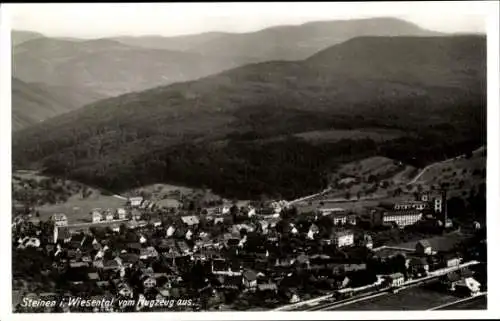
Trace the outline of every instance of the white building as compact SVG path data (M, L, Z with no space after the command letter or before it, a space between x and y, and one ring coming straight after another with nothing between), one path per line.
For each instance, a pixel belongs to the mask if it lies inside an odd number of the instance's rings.
M143 200L143 197L132 197L128 199L128 204L133 207L138 207L142 204Z
M118 208L116 211L116 212L117 219L124 220L122 219L126 219L127 215L127 214L126 210L122 208Z
M93 223L97 223L101 221L102 221L102 214L97 210L93 210L91 214L92 216L92 221Z
M51 216L51 221L57 226L66 226L68 225L68 221L66 215L61 213L57 214L55 214Z
M107 211L105 218L106 218L106 221L112 221L114 218L114 216L112 212L111 211Z
M375 211L373 214L373 219L375 224L379 225L381 224L385 225L396 224L399 228L403 228L406 226L412 225L421 220L423 215L420 211L416 210L407 210L405 211L387 211L379 212Z
M248 208L248 214L247 212L248 217L251 217L255 215L256 213L256 212L255 208L254 208L250 206Z
M354 236L353 232L349 231L337 231L333 233L332 234L332 241L336 246L340 248L341 247L350 246L354 244Z

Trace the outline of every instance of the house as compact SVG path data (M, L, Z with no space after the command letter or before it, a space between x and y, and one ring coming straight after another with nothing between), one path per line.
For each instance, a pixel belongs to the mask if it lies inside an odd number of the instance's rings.
M96 284L99 288L104 288L102 289L106 288L110 286L110 282L108 281L97 281Z
M243 278L243 285L245 288L254 289L257 285L257 275L254 271L250 270L247 270L242 274Z
M196 216L184 216L182 217L181 218L182 222L187 225L187 226L191 228L195 228L198 226L199 222L199 218Z
M39 239L35 237L28 237L24 238L18 248L35 247L39 247L41 243Z
M229 214L230 212L231 205L228 203L226 203L220 206L215 207L213 211L215 215L222 215Z
M53 214L50 219L52 223L56 226L66 226L68 225L68 221L66 215L61 213L57 213L59 214Z
M113 213L109 210L108 210L105 215L106 222L107 221L111 221L115 218L114 217Z
M257 223L260 228L260 229L264 235L268 233L270 227L270 223L266 220L259 220Z
M116 270L120 269L120 265L118 261L115 259L111 259L113 260L103 260L103 264L102 269L105 270Z
M343 271L347 273L351 272L362 271L367 269L367 267L365 263L360 263L362 264L344 264L343 267Z
M352 246L354 243L354 235L352 231L346 230L344 231L337 231L333 232L331 236L332 242L334 244L338 247Z
M98 273L94 272L89 273L87 275L89 280L93 281L97 281L99 280L99 276Z
M175 227L171 226L170 225L166 231L166 237L171 237L174 233L176 231Z
M295 258L294 262L298 264L300 266L304 266L309 267L310 263L309 257L303 253L301 254Z
M319 229L317 225L313 223L314 224L311 224L308 231L307 236L308 239L313 240L318 233L319 233Z
M347 276L343 275L339 276L334 279L334 284L335 288L340 289L346 288L348 285L350 281L350 280Z
M249 218L255 215L256 215L256 209L254 207L250 206L248 206L247 209L247 214Z
M122 258L122 263L124 266L126 265L130 266L139 262L140 258L140 256L136 254L132 253L124 253L120 255L121 260Z
M387 281L390 287L399 287L403 285L404 283L404 276L403 274L398 272L387 276Z
M266 292L270 291L276 293L277 293L278 289L278 285L277 287L276 283L263 283L257 285L257 290L260 292Z
M138 209L134 208L131 211L131 215L132 219L137 221L141 220L142 216L142 214Z
M242 277L242 275L225 275L219 277L219 281L221 284L220 288L224 289L228 289L237 290L241 288L243 282Z
M163 199L156 202L157 205L159 209L171 211L169 210L175 210L181 208L182 204L176 199L166 198L168 199Z
M142 198L144 197L132 197L128 199L128 205L132 207L139 207L142 203L144 199Z
M232 233L234 234L238 234L244 229L248 232L252 232L255 230L254 226L247 224L236 224L232 226Z
M429 271L429 265L426 259L422 257L414 257L410 259L409 266L414 275L419 276L426 276Z
M431 245L428 240L421 240L416 244L415 248L416 252L417 253L421 255L431 255L432 253L432 249Z
M384 225L396 224L399 228L403 228L407 226L412 225L421 220L423 216L422 212L415 210L388 210L381 208L377 208L372 211L372 224L377 226Z
M326 216L330 215L337 214L341 220L345 213L345 209L341 208L332 208L323 206L316 209L316 214L317 214L321 216Z
M229 262L224 259L213 259L212 262L212 273L218 275L242 275L241 265L235 262Z
M121 208L117 208L116 213L116 218L120 220L122 220L126 219L127 215L127 213L125 209Z
M67 243L70 241L71 237L71 235L69 229L66 227L61 227L61 228L56 225L54 229L54 243L60 242Z
M367 234L364 234L362 238L359 239L358 244L361 246L365 247L369 249L372 249L373 247L373 241L371 236Z
M466 295L470 295L474 296L478 294L480 291L481 284L478 281L471 277L467 277L458 281L455 285L455 291L459 293L462 293Z
M158 258L159 255L157 251L154 247L150 246L146 248L141 248L139 256L140 259L144 260L150 258Z
M82 247L87 237L86 235L82 233L77 233L79 234L75 234L71 235L70 242L71 246L74 248L78 248Z
M185 255L187 254L191 254L191 252L192 252L190 248L185 241L179 241L178 243L177 241L177 246L180 252Z
M91 213L92 221L93 223L97 223L102 221L102 215L98 209L93 209Z
M460 281L461 277L460 278L460 273L456 272L451 272L441 277L441 284L442 284L447 287L448 290L454 291L455 289L456 284Z
M126 223L127 228L131 230L136 229L138 227L138 223L134 220L131 220Z
M133 291L129 285L126 283L122 282L117 285L118 293L121 297L130 298L134 297L133 296Z
M224 218L222 217L217 217L213 218L213 224L215 225L219 223L222 223L220 224L224 223Z
M450 254L444 254L441 259L444 266L445 267L454 267L460 265L462 258L455 254Z
M454 291L456 285L459 281L467 278L471 278L473 276L473 272L467 268L460 270L451 272L442 277L441 278L441 283L446 286L451 290Z

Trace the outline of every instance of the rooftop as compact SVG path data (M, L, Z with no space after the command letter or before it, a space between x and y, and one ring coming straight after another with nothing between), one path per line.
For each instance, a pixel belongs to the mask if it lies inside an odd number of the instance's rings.
M190 226L192 225L199 224L199 218L196 216L184 216L180 218L184 223Z

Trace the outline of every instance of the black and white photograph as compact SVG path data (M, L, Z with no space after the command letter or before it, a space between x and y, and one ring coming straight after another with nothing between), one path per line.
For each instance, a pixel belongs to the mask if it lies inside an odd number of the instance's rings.
M5 151L2 228L3 287L6 318L71 313L87 316L138 317L183 312L197 319L236 317L239 312L265 312L272 318L307 311L338 318L348 312L357 312L362 319L381 311L437 313L439 318L458 310L455 317L497 311L494 285L497 218L499 188L498 73L498 64L498 2L443 2L197 3L39 3L2 5L2 35L2 102Z

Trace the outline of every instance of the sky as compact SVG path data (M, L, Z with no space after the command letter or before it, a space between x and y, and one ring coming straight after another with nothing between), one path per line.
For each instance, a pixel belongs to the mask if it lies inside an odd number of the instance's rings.
M479 3L461 1L457 2L394 2L390 3L378 2L348 2L342 3L336 2L250 3L120 3L74 4L66 3L7 4L12 29L37 31L48 36L65 37L96 38L123 35L137 36L142 35L152 35L173 36L211 31L242 32L250 32L276 25L295 25L310 21L327 20L338 20L375 17L397 17L417 24L421 27L437 31L465 33L476 32L485 32L484 8Z

